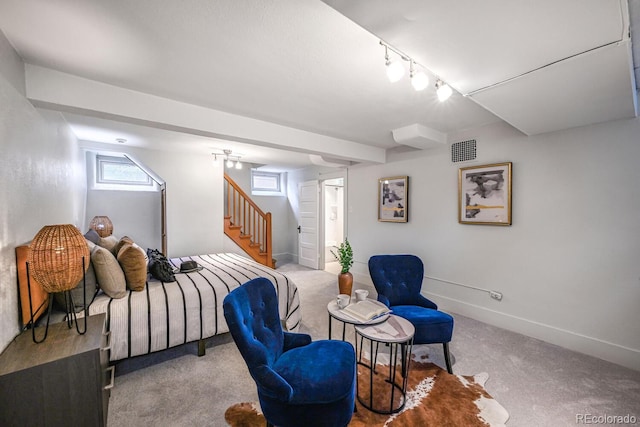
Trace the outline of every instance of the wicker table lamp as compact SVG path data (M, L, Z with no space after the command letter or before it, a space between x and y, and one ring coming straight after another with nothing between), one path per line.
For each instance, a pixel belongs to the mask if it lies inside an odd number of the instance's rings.
M106 237L111 235L113 231L113 225L111 220L106 216L96 216L90 221L89 227L97 232L100 237Z
M84 277L88 264L89 250L84 237L76 227L70 224L45 226L37 233L30 245L30 251L27 268L30 268L34 279L41 284L45 291L52 293L65 292L65 297L68 327L71 327L72 319L76 320L75 312L70 292ZM32 333L34 342L42 342L46 338L53 299L50 299L46 327L44 336L40 341L36 341L35 332ZM84 334L86 330L86 294L85 297L85 330L81 332L76 322L76 328L80 334Z

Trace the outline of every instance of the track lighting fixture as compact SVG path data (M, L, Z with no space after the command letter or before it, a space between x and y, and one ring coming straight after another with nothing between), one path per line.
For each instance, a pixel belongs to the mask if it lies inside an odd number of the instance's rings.
M400 81L405 71L401 61L405 61L409 62L409 67L411 83L413 87L416 91L421 91L428 87L429 83L429 79L426 73L422 70L417 69L418 64L411 58L400 51L380 40L380 44L385 47L385 62L388 79L392 82ZM452 95L452 88L439 78L436 83L436 89L439 100L444 101ZM389 56L389 49L399 56L400 60L392 61ZM420 65L424 70L429 71L426 67Z
M221 153L211 153L214 157L214 161L217 160L218 155L224 156L225 165L230 168L242 169L243 165L240 161L241 156L237 155L233 155L231 150L226 149Z
M440 79L438 79L435 85L436 91L438 98L441 102L446 100L452 95L452 91L451 87Z

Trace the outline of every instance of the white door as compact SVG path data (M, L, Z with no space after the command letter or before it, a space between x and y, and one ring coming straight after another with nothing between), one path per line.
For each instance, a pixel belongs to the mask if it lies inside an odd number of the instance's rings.
M299 227L298 264L318 270L319 247L318 242L318 215L319 193L319 180L305 181L299 185L299 199L300 221Z

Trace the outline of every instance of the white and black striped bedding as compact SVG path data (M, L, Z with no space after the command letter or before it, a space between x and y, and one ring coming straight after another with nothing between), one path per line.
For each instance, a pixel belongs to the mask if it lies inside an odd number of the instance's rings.
M301 319L299 299L296 285L283 274L240 255L231 253L220 253L176 258L169 260L178 268L183 261L192 260L205 268L197 272L176 274L176 282L167 283L150 279L142 292L129 291L126 297L115 300L100 292L89 307L89 314L107 313L107 325L110 332L111 361L149 353L228 332L228 327L224 318L222 304L225 297L229 292L251 279L258 277L266 277L273 283L278 295L280 316L289 331L298 331Z

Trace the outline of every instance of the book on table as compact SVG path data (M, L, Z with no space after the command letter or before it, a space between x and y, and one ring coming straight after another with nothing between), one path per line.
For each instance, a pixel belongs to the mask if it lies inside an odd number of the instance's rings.
M367 321L391 312L391 310L383 304L374 302L369 300L364 300L349 305L342 310L349 315L360 321Z

